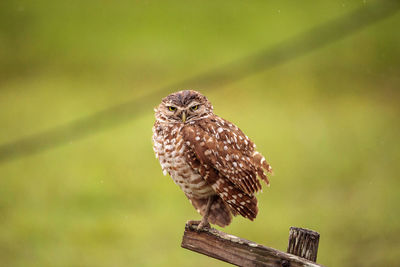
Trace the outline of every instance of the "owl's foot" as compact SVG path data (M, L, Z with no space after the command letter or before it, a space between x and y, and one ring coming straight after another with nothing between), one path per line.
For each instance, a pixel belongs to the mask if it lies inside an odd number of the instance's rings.
M205 230L211 227L209 223L203 220L201 221L189 220L188 222L187 220L187 225L194 230L198 231Z
M210 196L208 199L207 204L204 215L201 221L195 221L191 220L187 222L187 224L190 228L195 229L198 231L205 230L211 228L209 221L208 223L208 218L210 214L211 206L214 200L214 196Z
M198 227L198 226L201 222L202 221L190 220L186 222L188 223L186 224L190 227L188 228L197 229Z
M209 225L208 221L203 220L201 221L189 220L187 223L188 226L193 229L198 231L205 230L211 228L210 223Z
M210 228L210 225L208 221L209 213L210 215L211 206L214 200L214 196L210 196L208 199L205 213L200 223L197 228L197 230L203 230L205 228Z
M203 218L197 227L197 230L200 231L211 227L209 222L208 221L204 216Z

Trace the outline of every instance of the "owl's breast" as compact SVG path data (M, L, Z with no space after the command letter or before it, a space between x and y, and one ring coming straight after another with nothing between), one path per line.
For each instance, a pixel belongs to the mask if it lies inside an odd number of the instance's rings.
M199 173L199 172L191 167L187 161L188 150L181 134L181 127L166 127L158 130L156 128L153 135L153 146L156 156L159 160L164 174L168 173L176 184L190 197L200 198L204 198L214 194L216 194L212 188Z

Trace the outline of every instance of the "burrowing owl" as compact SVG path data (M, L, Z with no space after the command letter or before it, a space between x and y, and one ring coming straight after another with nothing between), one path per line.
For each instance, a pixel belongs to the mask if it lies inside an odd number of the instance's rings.
M264 171L271 172L271 168L262 155L255 150L255 144L234 124L219 117L213 113L213 107L206 97L198 92L190 90L185 90L168 95L155 110L156 121L153 128L153 146L156 156L160 162L164 175L169 174L175 182L183 191L192 204L203 217L198 227L200 229L208 225L208 221L223 227L230 224L233 215L239 214L251 220L255 219L258 212L257 200L254 194L262 189L258 176L269 185L267 177Z

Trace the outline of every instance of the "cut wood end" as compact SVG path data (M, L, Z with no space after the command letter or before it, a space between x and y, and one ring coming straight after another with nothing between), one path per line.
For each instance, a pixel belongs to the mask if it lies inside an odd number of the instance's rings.
M314 236L318 236L319 238L320 234L318 232L308 229L305 228L293 227L294 226L290 227L290 231L298 231L306 233Z

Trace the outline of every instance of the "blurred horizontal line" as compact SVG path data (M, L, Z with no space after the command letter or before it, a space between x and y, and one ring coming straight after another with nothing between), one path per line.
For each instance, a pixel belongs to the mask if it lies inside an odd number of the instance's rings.
M221 66L187 79L152 92L145 96L103 110L62 125L0 146L0 163L41 152L60 145L82 138L99 131L119 125L133 119L142 112L149 111L167 94L178 89L189 88L214 89L220 86L235 82L258 72L272 68L346 37L398 12L400 7L400 1L376 1L367 4L350 13L327 22L267 49L246 57Z

